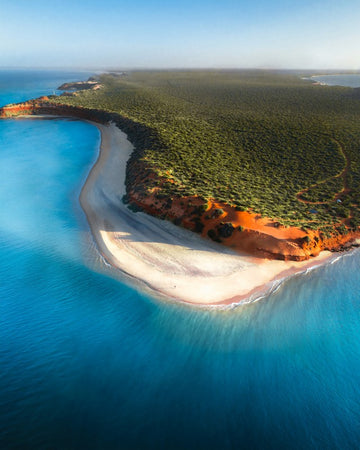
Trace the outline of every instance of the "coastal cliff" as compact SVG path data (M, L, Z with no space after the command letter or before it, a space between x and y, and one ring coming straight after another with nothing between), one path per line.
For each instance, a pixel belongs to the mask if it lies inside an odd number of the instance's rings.
M41 98L18 104L8 105L0 109L0 118L7 118L25 115L49 115L80 118L103 124L113 122L127 134L135 149L127 164L126 186L127 192L124 201L133 209L143 210L149 214L165 219L240 252L245 252L252 255L272 259L302 261L318 255L321 250L340 251L356 244L360 236L360 231L348 228L345 221L341 224L343 233L334 228L326 237L320 230L307 230L296 227L284 227L275 219L265 218L251 211L242 211L231 205L212 199L206 199L196 196L167 196L162 188L165 184L174 182L170 173L161 175L153 170L142 156L143 149L156 144L156 132L117 113L108 112L98 109L91 109L82 107L51 103L48 97Z
M232 248L240 252L245 252L255 256L273 259L302 261L318 255L322 250L341 251L356 244L356 240L360 238L360 231L352 231L343 225L345 233L341 234L334 230L328 237L318 230L304 230L297 227L284 227L275 219L262 217L258 214L247 211L241 211L234 207L225 203L219 202L214 199L206 200L196 196L190 197L168 197L162 193L162 185L169 182L169 178L157 179L158 188L147 189L147 180L157 176L146 167L143 161L136 161L128 166L127 189L127 199L131 204L135 204L139 209L168 220Z

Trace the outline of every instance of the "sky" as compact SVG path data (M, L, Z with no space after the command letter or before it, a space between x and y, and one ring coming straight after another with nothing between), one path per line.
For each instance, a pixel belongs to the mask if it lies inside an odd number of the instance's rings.
M0 67L31 67L105 69L155 68L269 68L292 69L360 69L360 0L326 0L320 1L304 0L107 0L0 0Z

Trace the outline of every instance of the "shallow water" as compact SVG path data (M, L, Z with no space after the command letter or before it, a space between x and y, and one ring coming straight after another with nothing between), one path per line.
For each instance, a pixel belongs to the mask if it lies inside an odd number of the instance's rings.
M65 120L7 120L0 123L0 449L86 449L149 448L184 449L285 448L298 449L321 448L356 449L360 438L360 298L359 251L353 252L332 264L286 282L276 293L259 302L224 311L206 310L154 300L116 280L96 252L77 198L81 186L97 154L99 135L97 129L87 123ZM35 92L56 89L60 75L48 72L27 88L27 76L10 91ZM6 88L6 73L0 73L0 99L10 98ZM65 81L74 79L76 74L63 75Z

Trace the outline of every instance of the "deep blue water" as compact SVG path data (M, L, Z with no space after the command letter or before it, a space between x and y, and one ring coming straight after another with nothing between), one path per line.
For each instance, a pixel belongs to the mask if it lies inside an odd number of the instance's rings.
M265 300L226 311L203 310L151 299L115 279L97 255L83 214L78 203L78 195L84 179L96 157L99 140L98 130L86 123L66 120L0 120L0 449L283 449L358 449L360 437L360 252L354 252L330 265L294 278ZM53 72L24 76L0 71L0 100L45 94L63 81L81 78L82 74L59 74Z

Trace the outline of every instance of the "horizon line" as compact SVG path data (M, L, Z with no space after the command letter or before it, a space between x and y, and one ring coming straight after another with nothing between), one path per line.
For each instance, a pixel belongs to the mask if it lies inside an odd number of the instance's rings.
M119 67L103 66L105 67L76 66L10 66L0 66L0 70L44 70L75 71L98 72L110 72L133 71L220 71L269 71L292 72L332 72L351 73L355 74L360 73L360 69L340 68L291 68L269 67L239 67L207 66L201 67L197 66L179 67L174 66L168 67L146 66L148 67L140 66Z

